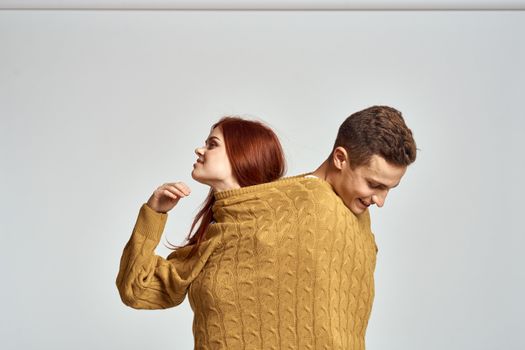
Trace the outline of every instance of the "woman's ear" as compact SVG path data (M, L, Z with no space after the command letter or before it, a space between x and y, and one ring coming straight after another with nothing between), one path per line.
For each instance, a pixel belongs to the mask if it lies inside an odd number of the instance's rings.
M339 170L342 170L345 165L349 162L347 150L343 147L339 146L334 149L334 150L332 154L332 162L335 168Z

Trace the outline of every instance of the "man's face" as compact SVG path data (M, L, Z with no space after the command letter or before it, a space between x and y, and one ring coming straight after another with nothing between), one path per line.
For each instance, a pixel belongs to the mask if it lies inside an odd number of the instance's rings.
M387 195L390 189L396 187L405 173L407 168L406 166L398 166L390 164L383 158L377 155L372 156L369 163L352 169L346 156L346 151L345 150L339 159L340 161L344 155L347 159L339 163L335 159L336 167L339 171L332 181L332 185L335 191L349 209L356 215L363 213L370 205L375 204L379 207L383 207ZM338 157L337 150L333 157Z

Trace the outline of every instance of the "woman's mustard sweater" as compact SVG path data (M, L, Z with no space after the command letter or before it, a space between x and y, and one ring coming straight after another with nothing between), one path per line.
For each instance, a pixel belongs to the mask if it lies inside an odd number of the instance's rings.
M124 249L116 282L121 298L126 305L140 309L156 309L173 307L181 303L187 292L194 315L193 331L196 349L342 349L365 350L365 334L374 296L374 273L377 249L371 229L368 211L358 216L352 215L326 181L315 178L307 178L301 175L280 180L275 182L216 193L216 202L213 208L215 223L210 225L204 242L195 256L188 260L183 259L191 247L182 248L173 252L166 259L154 254L163 232L167 216L154 211L144 204L141 208L131 237Z

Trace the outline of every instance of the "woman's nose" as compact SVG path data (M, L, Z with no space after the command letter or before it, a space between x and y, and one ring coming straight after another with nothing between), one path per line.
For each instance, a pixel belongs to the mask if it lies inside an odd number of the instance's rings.
M199 156L201 156L203 154L202 149L203 148L199 148L199 147L195 149L195 154Z

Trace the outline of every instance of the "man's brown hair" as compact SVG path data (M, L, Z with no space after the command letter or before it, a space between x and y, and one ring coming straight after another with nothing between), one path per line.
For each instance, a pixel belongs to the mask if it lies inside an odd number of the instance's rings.
M400 111L388 106L372 106L349 116L340 126L334 146L334 148L341 146L345 148L349 155L351 169L367 164L373 155L378 155L382 157L389 163L400 166L407 166L414 162L416 158L416 145L411 131L406 125Z

